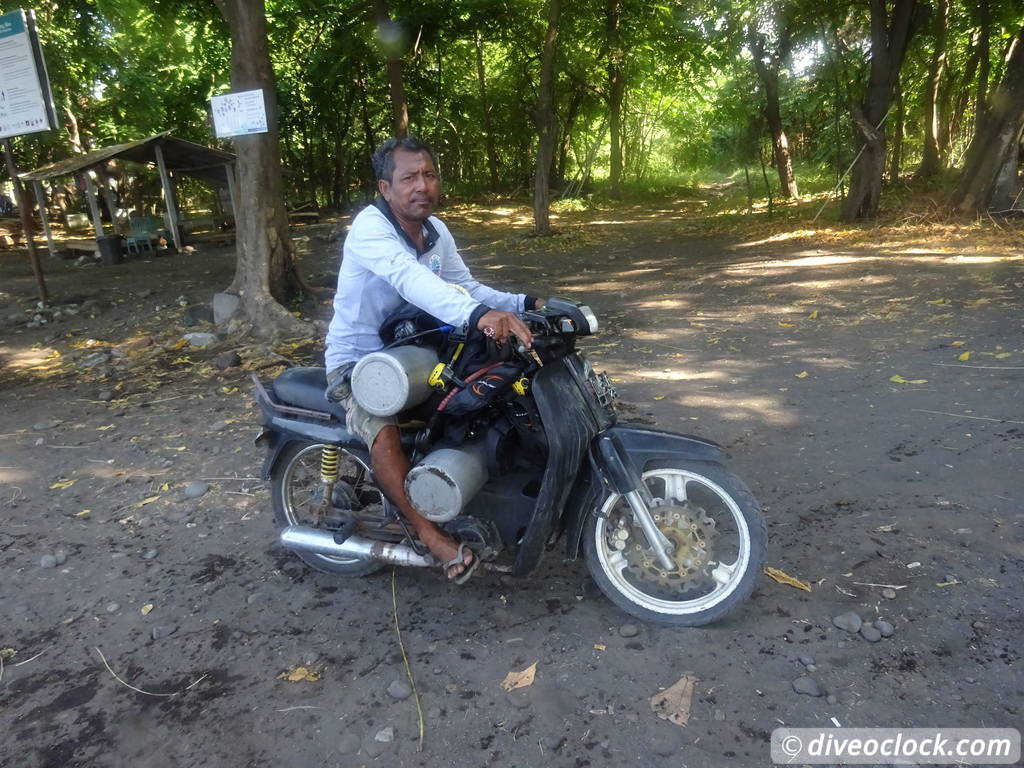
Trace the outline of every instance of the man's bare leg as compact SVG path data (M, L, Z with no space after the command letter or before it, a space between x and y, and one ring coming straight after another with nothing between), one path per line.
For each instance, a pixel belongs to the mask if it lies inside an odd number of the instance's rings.
M420 515L411 505L404 490L404 480L411 467L409 460L402 448L398 427L386 426L380 430L371 449L371 464L378 485L388 499L398 506L400 512L412 526L421 542L444 564L458 555L458 545L453 538L444 532L433 522ZM466 552L463 564L455 564L446 572L449 580L459 576L472 561L472 555Z

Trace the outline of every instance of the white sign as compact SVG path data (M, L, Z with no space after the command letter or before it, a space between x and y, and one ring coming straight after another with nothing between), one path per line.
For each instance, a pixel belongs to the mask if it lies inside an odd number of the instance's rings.
M211 97L211 111L213 116L215 135L219 138L256 133L268 132L263 90L253 90L240 92Z
M34 27L34 13L17 10L0 16L0 138L9 137L50 130L57 126L45 68Z

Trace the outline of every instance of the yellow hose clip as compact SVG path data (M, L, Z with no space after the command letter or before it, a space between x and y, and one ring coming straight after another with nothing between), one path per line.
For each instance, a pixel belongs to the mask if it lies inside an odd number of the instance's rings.
M447 370L447 365L444 363L438 363L434 368L428 378L428 385L437 390L442 390L446 388L447 384L445 375Z
M512 388L519 396L525 396L529 390L530 382L528 378L524 376L513 383Z

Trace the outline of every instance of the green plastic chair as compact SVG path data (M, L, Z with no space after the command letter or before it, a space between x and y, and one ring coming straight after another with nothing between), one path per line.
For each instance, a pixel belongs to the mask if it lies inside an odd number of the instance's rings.
M130 219L130 234L126 241L128 253L140 253L144 250L153 253L153 240L157 235L157 218L148 214Z

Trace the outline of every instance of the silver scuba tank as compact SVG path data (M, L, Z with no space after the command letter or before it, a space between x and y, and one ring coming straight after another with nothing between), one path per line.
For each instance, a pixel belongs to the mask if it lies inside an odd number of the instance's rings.
M403 346L371 353L359 360L352 372L351 380L352 394L359 405L371 414L379 416L391 416L424 402L432 391L428 382L429 376L438 363L438 356L433 350L415 346Z
M406 494L415 509L426 518L438 523L446 522L455 518L488 480L488 474L484 444L474 443L456 449L443 448L433 451L408 472L405 482Z

